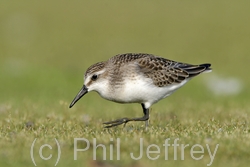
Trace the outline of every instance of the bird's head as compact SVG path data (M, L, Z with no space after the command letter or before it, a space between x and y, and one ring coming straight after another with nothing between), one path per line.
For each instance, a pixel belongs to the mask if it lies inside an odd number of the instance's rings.
M84 76L84 84L80 91L79 92L76 96L71 103L69 107L71 108L78 100L86 94L91 91L95 91L99 93L103 90L104 85L106 85L105 74L106 69L105 68L105 62L99 62L89 67L86 72Z

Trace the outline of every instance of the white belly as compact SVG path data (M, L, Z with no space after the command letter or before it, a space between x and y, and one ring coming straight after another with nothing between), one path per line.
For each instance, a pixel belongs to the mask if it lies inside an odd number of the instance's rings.
M151 79L147 78L139 79L139 78L136 80L130 80L125 82L124 86L119 89L115 90L112 94L108 99L119 103L144 103L145 107L149 107L153 104L157 102L161 99L166 97L173 93L174 91L184 85L188 80L181 82L183 83L171 85L164 87L158 87L154 85Z

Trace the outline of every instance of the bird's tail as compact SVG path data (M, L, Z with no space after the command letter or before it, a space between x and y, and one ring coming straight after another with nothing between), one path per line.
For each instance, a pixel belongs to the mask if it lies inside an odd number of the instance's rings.
M203 64L197 65L184 64L179 66L180 69L181 67L181 69L186 71L189 75L189 77L193 77L201 73L210 72L213 70L210 68L211 64L207 63Z
M212 68L210 68L211 64L207 63L203 64L198 65L200 66L203 66L205 68L203 72L203 73L207 73L212 71Z

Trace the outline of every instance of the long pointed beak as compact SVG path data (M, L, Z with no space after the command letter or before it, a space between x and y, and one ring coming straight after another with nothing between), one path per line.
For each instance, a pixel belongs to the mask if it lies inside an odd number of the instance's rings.
M87 93L88 93L88 88L84 85L77 95L76 96L71 103L69 107L70 108L82 97Z

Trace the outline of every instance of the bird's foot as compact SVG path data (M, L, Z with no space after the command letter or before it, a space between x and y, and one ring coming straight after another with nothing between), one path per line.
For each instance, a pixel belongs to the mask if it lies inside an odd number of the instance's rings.
M119 125L124 124L124 128L126 124L126 123L132 120L128 118L120 118L122 119L113 120L115 121L104 122L103 124L107 125L103 128L109 128L114 127Z

